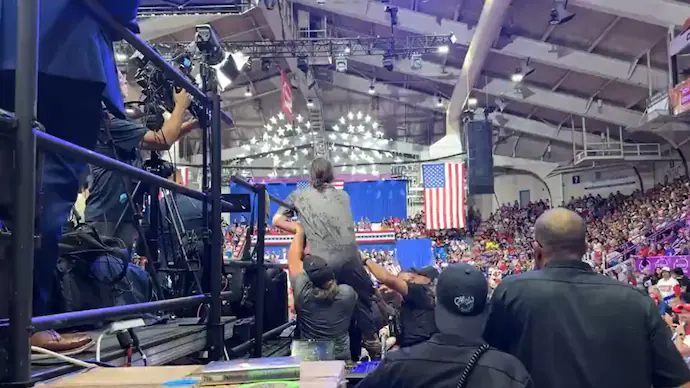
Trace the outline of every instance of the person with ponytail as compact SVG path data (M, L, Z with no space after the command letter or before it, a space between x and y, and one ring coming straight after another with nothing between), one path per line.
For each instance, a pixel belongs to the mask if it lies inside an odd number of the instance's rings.
M359 340L353 340L361 335L365 347L371 357L375 358L380 352L380 345L377 335L381 318L376 316L373 307L374 284L361 262L358 246L355 240L355 225L350 206L350 198L346 191L333 187L334 173L332 164L326 158L318 157L312 161L310 168L310 186L292 192L286 200L294 209L280 207L272 220L273 226L290 233L296 233L298 225L290 219L296 216L304 230L308 254L323 258L334 272L338 283L349 285L357 292L358 300L354 321L358 324L351 328L351 349L354 359L360 352Z

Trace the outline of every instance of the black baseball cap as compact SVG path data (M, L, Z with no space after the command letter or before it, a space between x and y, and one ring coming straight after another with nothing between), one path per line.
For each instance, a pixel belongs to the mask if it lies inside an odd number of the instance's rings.
M410 272L418 275L426 277L432 280L436 280L439 277L439 273L438 269L433 266L429 265L430 266L426 266L418 268L414 268L410 269Z
M333 269L329 267L326 261L322 257L311 255L306 255L303 259L303 268L307 276L312 283L318 287L323 287L328 281L336 279Z
M436 287L436 296L435 319L438 330L442 333L481 336L487 319L488 311L488 286L486 278L476 267L463 263L448 265L440 274Z

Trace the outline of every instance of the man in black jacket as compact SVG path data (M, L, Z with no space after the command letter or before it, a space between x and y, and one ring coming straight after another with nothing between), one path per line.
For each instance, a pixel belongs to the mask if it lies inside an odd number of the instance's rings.
M457 388L532 388L531 379L524 367L517 358L489 347L482 339L488 308L487 298L488 286L483 274L476 268L466 264L460 263L449 266L440 274L436 290L436 306L434 310L435 320L439 333L435 334L427 341L413 346L388 353L380 365L359 384L357 388L382 387L409 388Z
M519 358L531 374L536 388L602 388L615 387L638 388L690 388L690 371L672 341L672 334L651 298L627 284L594 272L589 264L583 262L582 258L586 251L586 227L581 217L570 210L559 208L544 212L536 221L534 250L535 266L544 269L507 277L494 291L491 301L491 312L484 336L488 343Z

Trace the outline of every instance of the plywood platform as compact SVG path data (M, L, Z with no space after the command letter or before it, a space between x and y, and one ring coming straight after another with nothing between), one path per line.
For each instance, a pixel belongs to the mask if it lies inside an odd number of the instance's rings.
M54 388L106 388L117 387L140 388L175 387L184 388L193 388L200 387L200 379L203 366L193 365L191 366L135 367L129 368L99 368L86 371L39 385L39 387ZM337 388L342 386L344 382L344 375L345 363L341 361L321 361L317 362L301 362L301 375L298 383L300 388ZM242 385L214 385L213 388L233 388L242 387Z
M134 329L139 338L141 347L146 355L148 366L154 366L164 365L176 360L204 350L206 343L206 326L197 324L197 318L178 318L167 323ZM118 366L123 366L126 362L126 353L120 346L115 335L109 335L103 339L101 347L101 361ZM45 365L39 364L33 364L33 379L43 381L77 371L79 368L66 364ZM225 324L225 339L232 338L235 317L222 317ZM95 346L80 355L75 357L87 361L95 359ZM139 354L133 354L132 366L144 366L144 362ZM101 331L90 333L95 342Z

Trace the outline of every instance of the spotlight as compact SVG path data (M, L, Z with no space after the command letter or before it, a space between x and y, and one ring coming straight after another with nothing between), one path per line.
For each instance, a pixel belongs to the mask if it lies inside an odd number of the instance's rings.
M385 12L389 14L390 18L391 26L395 26L398 25L398 7L396 6L386 6L385 8Z
M511 75L511 81L515 83L523 82L521 81L524 79L524 75L521 72L517 71Z
M376 90L374 85L373 84L369 87L368 94L373 95L376 93Z
M265 72L269 72L271 70L272 64L270 60L268 59L263 58L262 60L261 58L261 70Z
M306 104L307 108L313 108L314 106L313 100L311 99L307 99L307 103Z
M503 97L499 97L495 99L496 108L497 107L499 111L503 112L507 104L504 98Z
M444 106L443 99L440 97L438 97L436 104L437 107L442 107Z
M335 65L336 71L341 72L343 73L347 71L348 65L347 58L340 56L338 57L337 57L335 61Z
M297 62L297 67L303 72L308 74L309 68L308 60L306 56L299 56Z
M550 19L549 24L554 25L560 25L565 23L573 19L575 15L575 13L568 11L567 8L568 0L554 0L554 7L550 13Z
M203 54L210 65L217 65L224 61L226 57L221 45L221 41L214 29L210 24L196 25L195 43L199 51Z
M249 86L247 86L244 94L245 97L252 97L252 93Z
M394 59L393 55L389 54L383 55L383 59L382 64L385 69L389 71L392 71L394 67Z
M422 68L423 66L423 62L421 54L417 53L413 53L411 56L411 62L410 66L412 70L418 70Z
M447 54L449 51L449 46L445 45L444 45L437 47L437 52L440 54Z
M470 108L474 108L477 106L478 102L477 98L473 97L469 97L467 101L467 106Z

